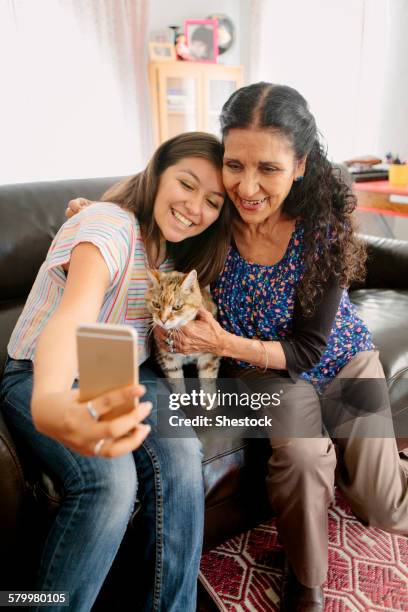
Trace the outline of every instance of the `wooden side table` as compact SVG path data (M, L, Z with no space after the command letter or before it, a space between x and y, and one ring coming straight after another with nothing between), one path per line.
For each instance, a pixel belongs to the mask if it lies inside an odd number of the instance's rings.
M353 183L353 189L356 194L358 201L358 208L371 209L375 212L381 211L389 211L400 214L402 216L408 216L408 185L404 187L393 186L387 181L370 181L366 182ZM406 202L392 202L393 196L406 200Z
M408 186L402 187L393 186L387 181L368 181L368 182L353 183L353 190L357 198L358 203L357 212L371 213L376 215L376 224L379 229L379 234L388 237L396 238L392 226L392 222L390 217L404 217L408 219ZM400 199L404 202L395 202L394 199ZM406 225L408 222L401 222ZM404 237L406 232L404 229Z

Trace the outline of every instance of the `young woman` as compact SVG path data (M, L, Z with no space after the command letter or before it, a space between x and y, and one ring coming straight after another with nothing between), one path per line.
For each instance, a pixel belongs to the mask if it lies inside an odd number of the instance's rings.
M69 591L71 608L77 612L90 611L120 545L138 493L146 538L143 544L144 566L154 570L148 595L143 605L144 610L196 611L196 585L202 541L204 506L200 443L193 435L188 439L159 439L155 426L156 414L150 410L155 401L153 372L140 365L140 386L108 393L85 405L80 403L72 387L76 372L75 331L79 322L125 323L136 327L139 337L139 359L142 365L148 355L149 318L143 298L147 285L146 266L163 269L195 267L204 284L215 278L225 257L229 223L221 176L222 148L216 138L200 132L178 136L161 145L144 171L109 190L101 201L90 206L64 224L54 239L8 345L9 354L1 389L4 417L10 429L63 485L65 494L44 545L35 589L47 591ZM130 408L129 414L100 422L100 416L119 406ZM133 399L144 395L145 401L135 408Z
M218 322L206 311L200 311L197 320L187 324L174 342L174 349L179 353L208 352L224 357L230 376L263 379L273 385L274 373L287 377L288 385L279 412L281 435L277 439L273 424L269 435L272 451L268 467L267 487L271 504L277 513L279 531L289 563L281 607L292 612L323 610L322 584L326 578L328 558L327 507L333 497L336 457L332 440L323 434L322 411L337 428L340 459L337 481L355 513L368 524L401 534L408 534L408 497L407 478L400 461L394 436L388 396L384 391L384 374L369 331L350 302L346 287L363 273L364 253L353 232L352 216L356 201L349 189L334 172L321 147L315 122L303 97L293 88L265 83L259 83L239 89L225 104L221 116L224 151L223 181L227 193L234 206L231 244L223 270L212 290L218 309ZM339 380L351 409L347 419L333 389ZM163 330L157 330L159 340L166 349ZM352 383L364 379L363 394L360 386ZM292 434L297 425L298 437Z

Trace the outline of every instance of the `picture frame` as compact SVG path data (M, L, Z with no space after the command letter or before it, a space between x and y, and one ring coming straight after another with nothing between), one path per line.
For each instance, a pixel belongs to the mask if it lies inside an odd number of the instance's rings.
M193 61L209 63L217 63L218 55L218 24L216 19L206 19L202 20L184 20L184 33L186 38L186 42Z
M151 61L176 61L176 56L175 51L174 44L161 42L151 41L149 44L149 57Z

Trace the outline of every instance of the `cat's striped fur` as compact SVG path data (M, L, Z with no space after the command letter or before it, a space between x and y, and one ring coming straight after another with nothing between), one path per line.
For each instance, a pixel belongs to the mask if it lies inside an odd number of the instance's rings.
M147 307L152 316L154 325L158 325L169 331L173 330L174 337L183 333L180 328L196 317L199 307L203 306L215 316L217 310L208 290L200 287L197 278L197 274L195 270L189 273L148 271L151 284L146 293L146 301ZM220 358L210 353L196 353L189 355L168 352L162 349L156 344L156 358L164 373L169 380L173 391L180 393L185 392L183 365L189 363L196 363L201 386L206 393L216 393L216 381L220 364Z

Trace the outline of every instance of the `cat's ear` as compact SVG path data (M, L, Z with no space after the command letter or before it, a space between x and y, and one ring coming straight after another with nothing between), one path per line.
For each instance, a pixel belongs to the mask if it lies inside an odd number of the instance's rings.
M154 270L151 270L147 269L147 275L153 287L157 287L159 286L160 278L160 273Z
M197 280L197 273L195 269L194 269L186 275L186 276L182 283L181 287L183 291L190 291Z

